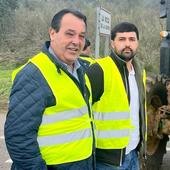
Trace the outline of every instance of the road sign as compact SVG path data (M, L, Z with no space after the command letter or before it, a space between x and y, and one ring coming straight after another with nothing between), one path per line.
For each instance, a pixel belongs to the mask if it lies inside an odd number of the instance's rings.
M109 12L102 8L100 8L99 13L99 22L98 20L99 24L98 22L99 26L99 32L103 34L110 35L111 27L111 14Z
M106 37L104 51L105 49L104 53L106 53L103 55L107 55L109 50L109 41L111 29L111 13L104 9L105 8L97 7L97 11L96 28L96 32L95 49L95 57L98 58L99 56L100 40L100 36L101 34L105 36Z

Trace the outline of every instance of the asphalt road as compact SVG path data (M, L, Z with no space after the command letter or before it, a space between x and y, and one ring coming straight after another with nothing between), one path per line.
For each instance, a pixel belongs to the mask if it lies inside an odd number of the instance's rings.
M10 170L11 162L10 158L9 160L8 152L7 152L4 140L3 130L5 119L5 114L1 114L0 112L0 170Z
M162 170L170 170L170 140L167 145L167 151L166 155L164 155L163 163L162 168Z
M11 161L8 155L5 145L4 139L3 130L5 119L5 114L0 113L0 170L10 170L11 162ZM162 170L170 170L170 141L167 146L167 153L164 157L163 165L162 166Z

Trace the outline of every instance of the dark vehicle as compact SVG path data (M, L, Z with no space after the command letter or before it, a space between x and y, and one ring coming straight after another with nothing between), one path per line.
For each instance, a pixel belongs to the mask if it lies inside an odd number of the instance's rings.
M150 170L160 170L163 159L163 157L166 152L166 146L169 139L168 135L170 135L170 0L161 0L160 3L160 18L166 18L166 31L162 31L161 33L162 39L160 49L160 73L152 84L149 84L149 90L147 93L147 102L148 122L148 131L147 152L147 156L146 165L145 169Z

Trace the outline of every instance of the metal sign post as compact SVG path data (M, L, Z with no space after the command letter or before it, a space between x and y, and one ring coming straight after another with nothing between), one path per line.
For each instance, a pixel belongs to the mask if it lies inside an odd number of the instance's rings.
M99 53L100 41L100 24L99 26L100 20L100 9L101 8L97 7L97 12L96 27L96 32L95 47L95 58L98 58L99 57Z

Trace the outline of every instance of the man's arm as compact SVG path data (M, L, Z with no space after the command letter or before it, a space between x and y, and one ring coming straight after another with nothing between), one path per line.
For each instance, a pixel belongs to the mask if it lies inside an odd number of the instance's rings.
M18 74L15 79L11 92L10 99L9 108L5 124L5 139L8 151L10 156L14 163L13 166L18 170L20 169L25 170L39 170L37 169L45 170L47 169L45 161L42 159L37 141L37 135L39 127L41 123L42 118L44 109L49 106L55 104L55 101L51 91L44 78L38 69L32 64L29 64L22 69Z
M102 68L100 67L98 63L94 63L96 64L92 64L87 71L88 72L86 72L90 80L91 85L92 89L92 103L94 103L100 100L100 98L102 95L104 91L104 77Z

